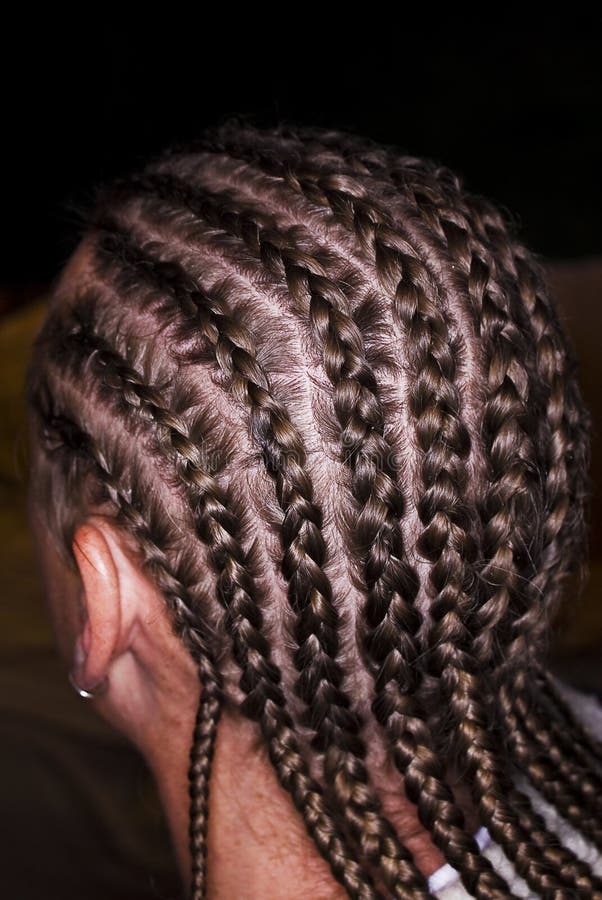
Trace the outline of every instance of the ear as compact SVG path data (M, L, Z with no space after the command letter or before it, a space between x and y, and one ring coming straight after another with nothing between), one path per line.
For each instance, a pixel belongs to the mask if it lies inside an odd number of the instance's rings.
M135 564L124 550L122 537L118 528L110 519L94 515L78 528L73 538L73 551L83 586L84 620L83 630L78 636L74 650L74 673L80 686L90 690L107 676L113 660L126 651L130 645L136 617L135 607L131 598L135 597L137 592L129 588L136 583L137 571Z

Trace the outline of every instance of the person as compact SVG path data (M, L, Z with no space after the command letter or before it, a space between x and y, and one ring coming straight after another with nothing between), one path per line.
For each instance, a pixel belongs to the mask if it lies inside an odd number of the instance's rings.
M31 422L30 517L56 639L76 689L142 752L156 779L183 878L192 898L396 897L602 897L602 729L599 703L554 679L545 663L553 617L572 583L586 576L591 417L581 398L575 355L563 328L540 260L519 241L513 225L486 199L469 193L449 169L349 133L284 124L264 129L230 120L186 143L167 146L137 170L97 185L77 247L57 279L29 366L27 393Z

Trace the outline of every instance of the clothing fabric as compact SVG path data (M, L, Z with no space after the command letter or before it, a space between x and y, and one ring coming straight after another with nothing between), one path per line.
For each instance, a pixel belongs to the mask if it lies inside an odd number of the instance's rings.
M529 796L535 809L544 819L549 830L559 836L563 845L571 849L575 854L588 863L596 874L602 876L602 856L597 849L578 832L535 790L527 779L521 775L514 779L518 789ZM475 837L484 856L488 857L497 872L505 878L513 894L519 897L531 898L537 897L518 873L499 845L493 841L486 828L481 828ZM602 702L593 694L583 693L556 679L557 686L570 704L572 709L594 737L602 740ZM462 900L472 897L462 883L458 872L451 865L446 864L434 872L428 879L430 892L441 900Z
M452 884L458 880L458 871L449 864L445 864L437 870L429 877L428 882L429 890L434 894ZM474 836L479 848L482 852L488 847L491 842L491 837L486 827L481 827Z

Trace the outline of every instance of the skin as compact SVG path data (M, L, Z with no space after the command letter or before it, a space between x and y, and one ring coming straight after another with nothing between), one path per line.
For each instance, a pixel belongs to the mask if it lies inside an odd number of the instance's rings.
M72 548L76 566L73 571L59 555L44 524L44 518L30 492L29 501L30 527L45 587L45 596L58 650L79 686L90 690L108 677L108 690L91 700L100 715L132 742L144 756L155 778L185 890L189 883L191 861L188 846L188 763L200 687L195 665L183 645L173 633L163 595L138 564L130 538L109 517L92 512L75 532ZM287 793L281 788L265 751L257 749L257 726L242 717L224 714L220 722L211 779L208 840L208 897L212 900L277 900L310 896L332 900L348 896L334 880L328 865L318 853ZM412 852L417 866L427 877L447 862L417 818L415 807L405 796L397 774L388 773L376 753L368 761L386 813L398 831L399 838ZM89 274L90 249L84 239L61 272L61 286L68 297L70 284L84 285ZM466 789L453 786L465 814L467 827L474 834L480 825ZM450 784L457 781L452 769Z
M92 701L99 714L135 744L145 758L155 778L172 837L174 849L185 888L189 879L187 767L189 751L200 690L194 663L171 629L163 596L138 565L126 537L109 517L93 514L77 529L72 546L78 568L74 572L58 555L30 497L30 525L45 586L47 607L60 653L81 688L92 689L107 676L109 689ZM255 725L243 718L225 715L220 723L211 783L208 846L209 897L215 900L236 897L246 900L307 896L342 899L346 893L334 882L327 864L319 856L289 798L278 783L267 757L257 750ZM446 862L418 821L414 808L397 786L383 795L384 808L397 828L401 839L413 852L418 866L427 877ZM476 832L478 824L465 803L470 828Z

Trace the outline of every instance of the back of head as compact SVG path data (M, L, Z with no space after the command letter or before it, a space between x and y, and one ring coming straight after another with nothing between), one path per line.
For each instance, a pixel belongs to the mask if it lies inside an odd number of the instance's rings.
M517 765L598 848L602 845L601 810L586 765L599 752L569 718L543 665L551 620L571 575L585 573L590 419L579 392L574 357L546 284L543 267L491 203L467 193L452 172L340 132L305 128L258 129L230 122L181 147L170 147L140 171L100 187L83 236L91 262L55 290L30 370L29 396L36 418L35 492L67 558L75 528L91 508L108 510L130 533L163 593L176 630L198 665L202 691L191 771L195 898L204 892L203 850L211 750L222 709L237 709L256 722L274 766L333 873L351 896L428 896L426 882L380 808L371 758L381 752L396 767L425 827L476 897L509 896L509 890L467 830L445 775L452 759L471 786L480 817L534 891L546 896L592 896L602 887L586 865L556 841L510 777ZM553 774L540 759L552 747Z

